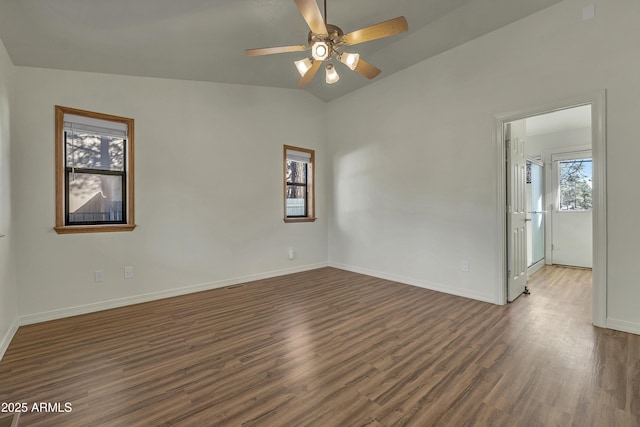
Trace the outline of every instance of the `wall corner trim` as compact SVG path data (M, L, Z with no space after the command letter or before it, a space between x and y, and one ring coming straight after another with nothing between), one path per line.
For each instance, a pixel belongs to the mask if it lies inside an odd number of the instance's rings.
M11 326L8 330L4 337L0 340L0 363L3 357L18 329L19 325L19 318L15 318Z

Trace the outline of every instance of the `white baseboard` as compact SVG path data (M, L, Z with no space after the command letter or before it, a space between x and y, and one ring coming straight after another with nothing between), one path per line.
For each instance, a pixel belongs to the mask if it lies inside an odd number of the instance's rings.
M528 267L527 272L527 273L529 276L533 274L541 269L546 265L545 260L544 258L536 263L535 263L531 266Z
M105 310L177 296L224 287L264 279L327 267L329 263L319 263L291 268L244 276L206 283L177 288L129 297L88 304L79 306L71 307L38 313L19 316L17 324L21 326L89 313Z
M13 338L18 329L19 325L18 319L16 318L11 326L5 335L0 341L0 361L1 361Z
M481 301L496 304L495 296L454 288L448 286L426 281L389 274L367 269L333 262L329 262L329 266L340 269L392 281L431 290L467 298Z
M631 322L614 319L608 318L606 324L607 328L624 332L640 335L640 324Z

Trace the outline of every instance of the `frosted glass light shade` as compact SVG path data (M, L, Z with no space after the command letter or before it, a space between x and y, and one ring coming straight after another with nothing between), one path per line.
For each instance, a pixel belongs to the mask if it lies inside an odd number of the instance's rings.
M326 83L330 84L334 84L335 83L339 80L339 76L334 67L331 63L326 66Z
M303 59L295 62L297 69L301 76L304 76L308 70L312 67L313 63L313 59L311 58L305 58Z
M338 55L338 59L344 64L352 70L355 70L358 64L359 60L359 54L355 53L349 53L343 52Z

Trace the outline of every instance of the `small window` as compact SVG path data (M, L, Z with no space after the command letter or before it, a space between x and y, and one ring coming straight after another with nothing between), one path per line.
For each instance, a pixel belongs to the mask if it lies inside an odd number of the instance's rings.
M133 119L56 106L56 225L55 230L59 233L74 233L116 231L130 231L134 229L133 196Z
M562 160L558 162L559 186L559 211L585 211L592 210L592 158L581 158L583 159Z
M312 150L289 146L284 145L284 200L285 222L296 222L315 221L314 206L314 151Z

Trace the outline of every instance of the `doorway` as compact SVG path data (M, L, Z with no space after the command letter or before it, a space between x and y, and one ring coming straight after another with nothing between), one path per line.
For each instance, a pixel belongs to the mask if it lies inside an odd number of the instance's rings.
M508 240L508 265L507 300L512 301L529 290L526 285L531 274L546 264L592 268L592 200L591 105L587 104L535 115L507 123L505 135L507 148L519 143L520 148L508 150L507 172ZM522 178L511 172L512 167L524 168L525 172ZM545 181L542 174L545 164L551 172ZM544 244L546 235L549 239L548 250Z
M514 235L521 235L520 231L525 229L524 223L527 218L533 223L533 216L527 217L514 210L511 200L514 196L524 197L526 187L523 179L514 180L513 176L521 176L521 171L524 167L521 159L511 164L513 147L507 140L521 138L509 134L513 132L513 124L519 121L535 120L551 113L569 112L576 107L589 108L591 127L585 131L590 137L591 144L586 148L584 143L569 147L554 148L547 146L545 154L538 154L543 165L545 186L544 197L545 202L543 211L528 210L530 216L534 212L541 212L546 223L544 227L545 239L545 263L553 263L552 235L551 230L552 225L551 209L557 209L556 199L558 192L550 191L554 171L552 155L591 148L593 177L591 182L592 196L592 239L593 297L592 318L594 325L606 328L606 185L605 95L605 91L521 112L496 116L496 129L499 167L498 188L499 193L498 208L503 230L501 246L503 256L499 266L499 275L503 280L503 288L497 291L497 301L502 304L517 297L519 284L510 291L509 284L516 277L513 260L518 260L523 252L526 258L529 249L526 243L513 245L511 241ZM530 154L529 163L534 164L535 156ZM523 139L527 139L525 130ZM514 253L518 249L520 254Z

